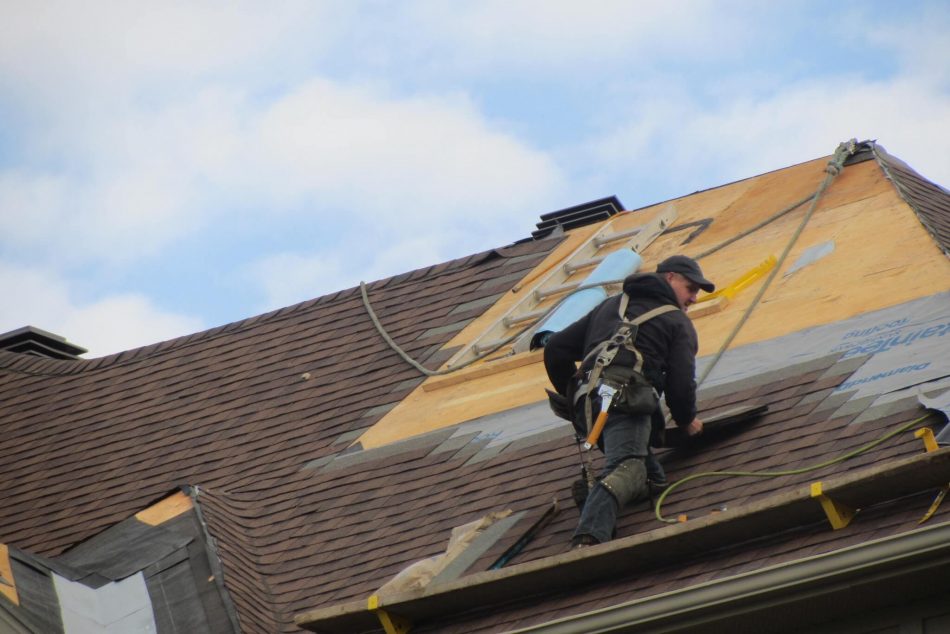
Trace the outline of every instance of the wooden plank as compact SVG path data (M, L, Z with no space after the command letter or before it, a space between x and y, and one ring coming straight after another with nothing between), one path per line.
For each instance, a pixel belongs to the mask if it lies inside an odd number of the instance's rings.
M19 606L19 600L9 556L9 550L7 545L0 543L0 593L13 603Z
M181 491L178 491L155 504L141 511L135 515L136 519L150 526L157 526L193 508L193 502L190 496Z
M719 296L707 301L690 306L687 315L692 319L696 319L707 315L721 312L729 305L729 299L725 296Z
M543 350L538 350L529 353L505 357L485 364L475 365L451 374L432 378L423 384L423 389L428 392L439 390L475 379L489 376L541 361L543 357Z

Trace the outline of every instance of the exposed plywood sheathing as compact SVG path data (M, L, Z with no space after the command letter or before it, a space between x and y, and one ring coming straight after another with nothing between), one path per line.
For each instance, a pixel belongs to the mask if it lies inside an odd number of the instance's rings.
M950 287L950 265L915 214L890 184L875 160L849 166L832 182L768 291L730 347L761 341L931 295ZM462 378L430 378L358 439L364 447L374 447L425 432L543 400L548 381L536 354L529 363L487 361L457 375ZM824 177L825 158L674 200L678 214L677 226L712 219L708 227L684 245L690 231L671 231L657 239L642 253L645 271L652 271L663 258L679 253L696 256L815 192ZM724 285L772 255L779 255L803 219L808 203L701 261L705 276ZM507 293L493 308L459 333L447 346L462 345L476 337L548 271L600 227L602 223L577 230L517 286L520 291ZM715 354L755 297L764 277L736 296L723 310L693 319L700 339L700 356ZM633 228L657 216L670 203L663 203L611 219L618 232ZM805 249L834 239L835 251L786 277L785 273ZM922 275L920 262L936 262Z
M0 544L0 594L2 594L14 604L19 604L19 599L16 587L9 556L9 550L7 544Z
M192 509L193 505L192 499L181 490L175 493L135 515L136 519L150 526L157 526Z

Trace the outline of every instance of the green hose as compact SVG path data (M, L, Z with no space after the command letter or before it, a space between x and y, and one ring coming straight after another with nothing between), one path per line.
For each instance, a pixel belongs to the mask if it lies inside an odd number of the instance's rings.
M655 515L658 520L665 523L678 523L677 519L664 518L661 513L661 506L665 499L673 490L686 483L693 480L706 477L776 477L802 474L836 464L855 457L875 447L925 421L932 414L928 413L923 416L897 427L879 438L845 454L821 463L797 469L774 471L722 471L702 472L690 475L670 485L658 498L655 507Z

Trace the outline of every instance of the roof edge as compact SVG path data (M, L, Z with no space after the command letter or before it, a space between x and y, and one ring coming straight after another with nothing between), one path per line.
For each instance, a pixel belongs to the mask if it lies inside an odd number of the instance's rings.
M174 351L224 335L232 334L260 324L278 322L304 310L320 305L330 305L347 301L360 301L360 286L354 286L271 311L190 334L100 357L64 361L14 353L0 350L0 371L29 376L64 376L109 369L143 361L164 353ZM562 240L562 236L554 236L522 244L510 244L428 266L367 283L367 290L397 287L402 284L429 275L439 276L479 264L491 257L515 257L505 251L522 248L531 250L532 245L549 240Z
M745 627L755 628L748 618L754 612L766 627L775 621L775 606L813 602L816 585L821 587L824 600L834 600L827 595L845 586L850 592L849 600L862 593L861 586L873 582L895 584L894 578L907 574L927 576L927 584L940 585L931 575L937 573L946 578L950 564L950 521L943 523L817 555L740 574L566 618L514 631L519 633L540 632L559 634L582 632L608 632L622 626L626 632L632 627L655 628L675 628L701 620L706 631L713 631L726 619L741 618ZM813 603L806 612L815 613ZM866 595L863 601L874 607ZM852 610L858 607L852 604L848 608Z
M674 552L682 559L726 543L736 544L748 541L748 535L762 535L822 521L825 517L820 505L812 497L810 487L806 486L723 512L586 548L497 570L474 573L454 581L414 591L378 597L378 607L410 621L443 618L476 604L484 606L507 604L514 597L557 592L641 568L669 563L669 553ZM950 451L950 447L888 462L823 480L822 489L825 495L855 508L865 508L873 504L944 485L950 478ZM357 631L378 627L377 617L367 609L367 601L354 601L295 615L295 623L305 629L329 633Z
M944 208L950 207L950 191L939 184L925 177L901 159L887 152L885 148L874 141L866 141L865 143L885 176L893 185L899 196L914 212L931 237L946 256L950 257L950 237L947 229L941 221L934 218L932 210L928 212L926 209L932 201L921 195L921 187L930 191L930 195L944 198ZM915 184L908 181L919 181Z

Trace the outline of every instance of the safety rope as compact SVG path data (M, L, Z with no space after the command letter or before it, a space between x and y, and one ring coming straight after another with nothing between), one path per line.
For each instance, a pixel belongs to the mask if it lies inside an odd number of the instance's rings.
M766 219L696 256L697 260L705 257L764 227L794 210L810 200L812 204L802 222L790 241L778 262L748 309L704 372L697 384L700 385L722 356L726 349L744 325L755 306L771 283L792 247L797 240L814 211L819 199L834 177L840 172L847 157L854 153L857 142L855 138L847 143L840 144L833 157L826 167L826 177L816 192L784 208ZM581 285L559 299L539 317L526 323L524 327L508 337L501 340L490 349L475 355L467 361L449 368L434 370L425 367L410 356L393 339L384 328L373 309L369 299L365 282L360 281L360 290L363 303L374 326L386 343L406 362L425 376L441 376L458 371L493 354L505 346L514 341L543 320L559 307L562 302L575 293L588 289L623 283L623 279Z
M813 215L820 199L836 176L842 171L847 158L855 153L858 141L853 138L848 142L839 144L825 168L825 176L815 193L803 200L811 199L811 204L795 231L786 244L781 255L770 273L752 301L697 380L697 388L704 382L748 320L776 276ZM669 492L682 484L698 477L703 477L710 474L697 474L678 481L666 489L656 502L655 511L657 518L665 522L673 522L677 521L663 519L660 513L660 505ZM711 472L720 475L737 475L752 476L759 475L754 472ZM772 216L767 222L773 221L801 204L800 202ZM715 251L723 245L735 241L730 240L704 253L703 256ZM778 475L789 475L796 472L777 472Z
M700 260L753 233L793 211L814 198L815 194L809 194L808 196L786 207L749 228L733 236L693 257L694 260Z
M727 349L746 323L754 310L778 273L787 257L813 215L819 201L822 196L836 176L842 171L845 160L856 152L857 142L855 138L846 143L840 143L825 168L826 175L815 193L802 201L811 199L811 204L795 231L787 243L780 257L754 298L730 333L721 345L713 359L707 365L697 382L697 387L701 385L709 375L712 370L718 363ZM769 222L773 221L802 203L797 204L769 218ZM701 255L705 256L721 247L721 245Z
M680 520L664 518L661 513L661 507L666 498L672 491L689 482L700 478L715 477L753 477L768 478L803 474L837 464L858 456L876 447L897 435L906 431L928 419L933 414L929 413L894 429L880 437L856 449L821 463L796 469L773 471L735 471L731 470L704 472L689 475L666 488L656 501L655 514L658 520L665 523L678 523Z
M458 371L484 358L491 355L520 337L551 314L570 296L581 291L616 284L622 284L624 279L582 284L560 298L540 316L527 322L525 326L508 337L501 340L489 349L477 354L472 358L463 363L447 368L432 370L425 367L414 359L392 339L379 320L369 300L365 282L360 281L360 289L363 303L372 322L379 334L384 340L403 360L426 376L439 376Z

